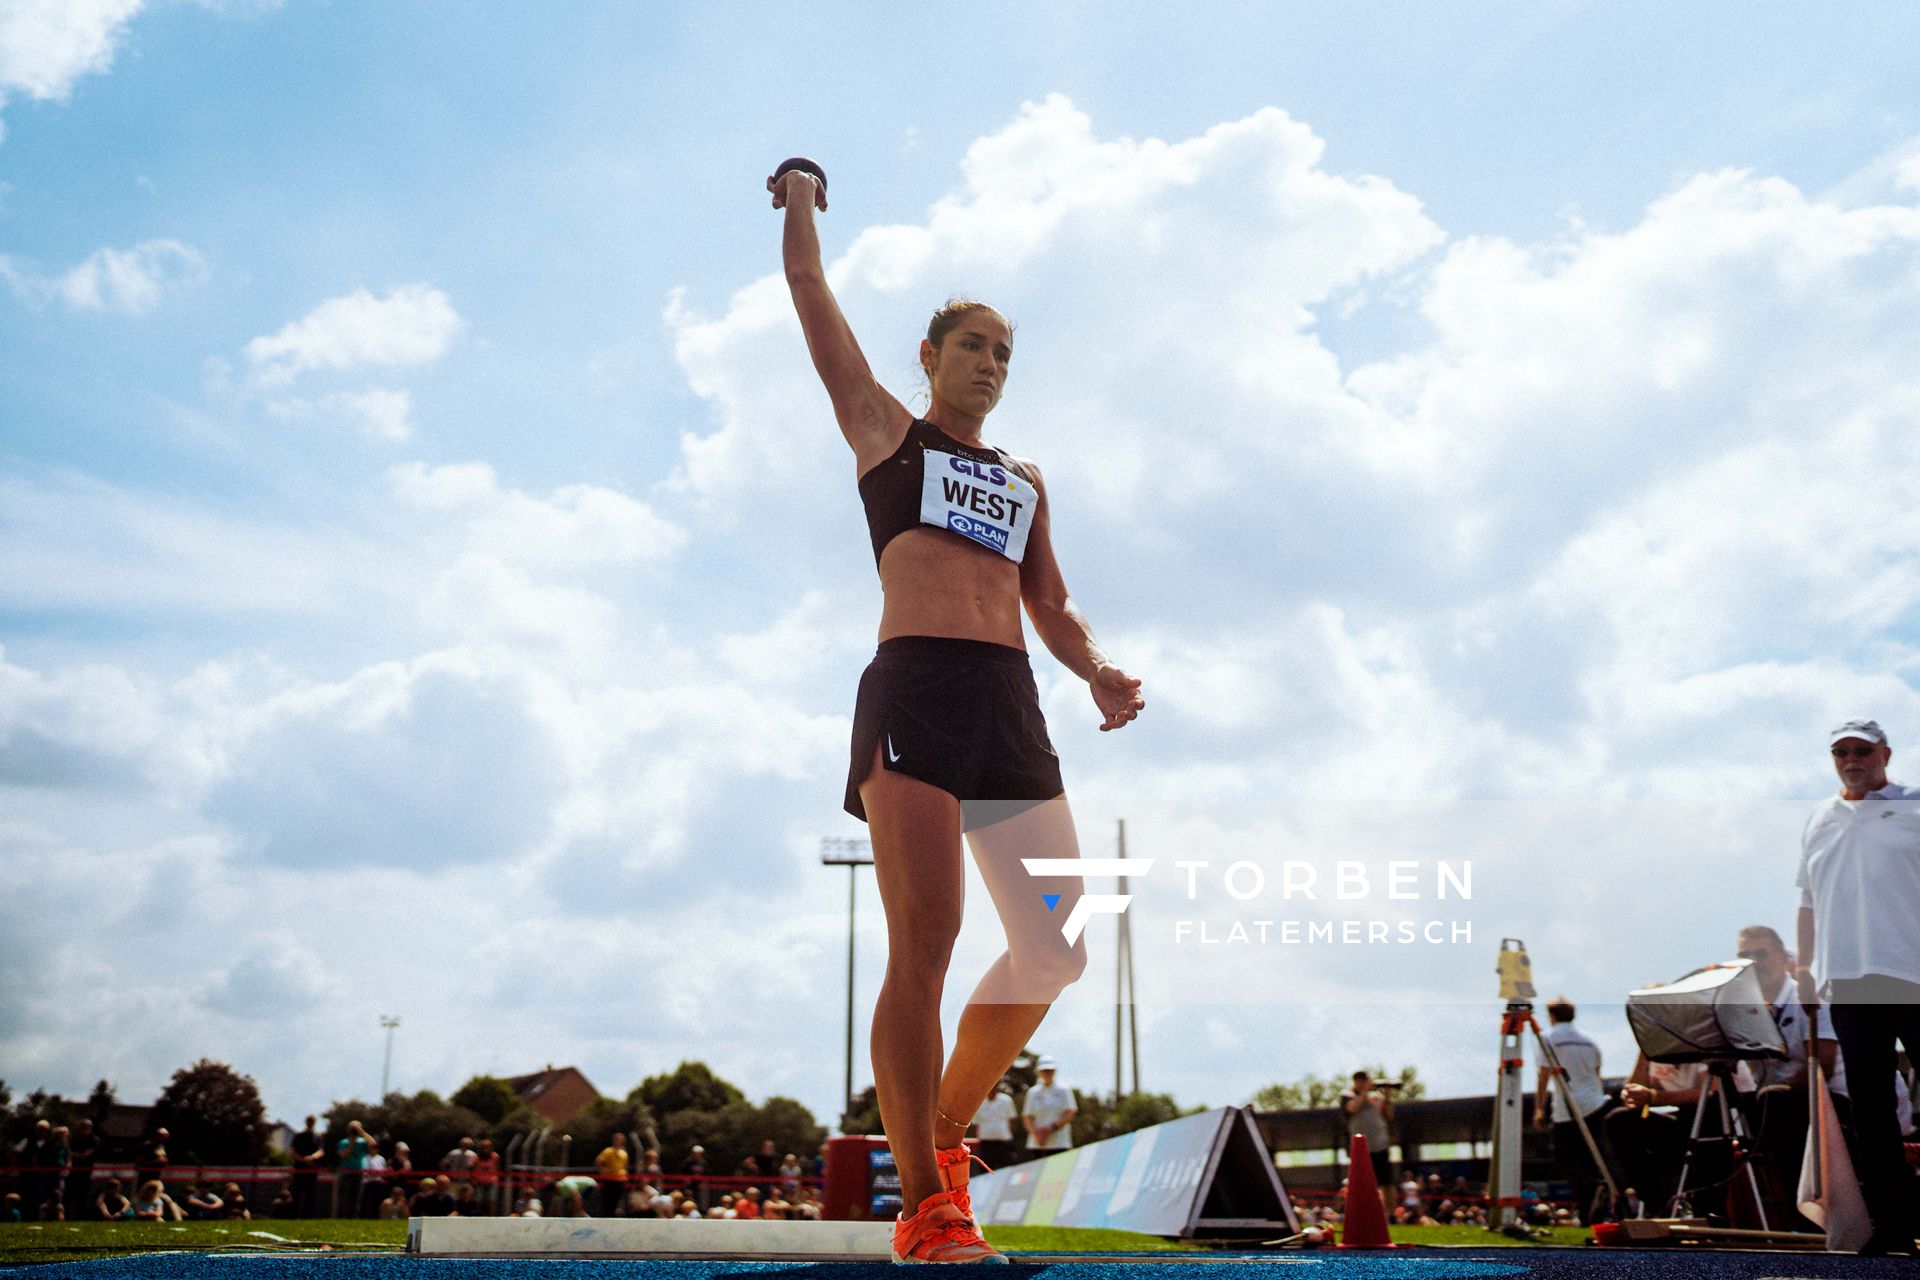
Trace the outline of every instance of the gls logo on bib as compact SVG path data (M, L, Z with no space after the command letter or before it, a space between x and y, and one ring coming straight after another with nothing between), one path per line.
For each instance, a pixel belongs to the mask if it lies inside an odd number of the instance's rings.
M923 449L923 487L920 522L958 533L1018 563L1022 558L1038 497L1035 486L1000 464L973 460L933 449Z

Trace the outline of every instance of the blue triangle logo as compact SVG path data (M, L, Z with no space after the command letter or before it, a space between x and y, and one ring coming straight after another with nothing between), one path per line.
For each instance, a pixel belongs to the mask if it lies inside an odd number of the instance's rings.
M1061 898L1061 894L1043 894L1042 896L1050 912L1054 910Z

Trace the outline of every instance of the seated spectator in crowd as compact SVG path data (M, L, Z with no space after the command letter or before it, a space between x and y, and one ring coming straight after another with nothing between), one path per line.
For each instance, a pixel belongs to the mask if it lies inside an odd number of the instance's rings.
M693 1200L683 1198L677 1208L675 1217L686 1219L699 1219L703 1216L700 1212L697 1205Z
M413 1216L434 1217L452 1216L455 1207L453 1197L446 1189L447 1183L430 1175L422 1180L419 1191L412 1197L411 1204Z
M288 1218L294 1215L296 1205L293 1187L291 1181L280 1186L268 1208L267 1215L276 1218Z
M788 1203L788 1217L797 1219L820 1220L822 1213L816 1190L803 1183L796 1191Z
M759 1186L749 1186L736 1201L734 1207L736 1217L746 1219L759 1219L762 1215L762 1194Z
M795 1153L787 1153L779 1166L779 1173L782 1191L790 1197L806 1173Z
M668 1193L661 1189L657 1189L649 1207L654 1217L661 1219L677 1216L677 1206L682 1194L678 1192Z
M542 1202L529 1190L523 1190L516 1199L510 1217L537 1218L542 1217Z
M378 1216L381 1220L404 1220L412 1216L412 1206L404 1186L396 1182L392 1187L388 1196L380 1205Z
M94 1201L95 1217L102 1220L118 1220L132 1217L133 1211L132 1202L123 1194L121 1181L116 1177L111 1177L106 1180L104 1188Z
M186 1216L179 1205L165 1192L163 1184L159 1179L151 1179L142 1185L133 1202L134 1218L144 1220L181 1222Z
M223 1205L223 1201L213 1190L205 1179L197 1179L185 1202L188 1218L196 1221L213 1219L220 1216Z
M1621 1087L1621 1104L1604 1114L1603 1122L1613 1154L1633 1185L1649 1189L1649 1199L1656 1213L1664 1213L1675 1191L1695 1109L1709 1072L1705 1063L1670 1064L1649 1062L1640 1054L1628 1082ZM1714 1189L1726 1176L1725 1168L1715 1169L1715 1160L1694 1161L1690 1175L1690 1194L1698 1190L1708 1201L1692 1205L1700 1211L1724 1202L1724 1188ZM1735 1067L1733 1105L1748 1107L1755 1087L1752 1076L1744 1060ZM1710 1106L1702 1117L1701 1136L1718 1136L1722 1130L1717 1106Z
M623 1211L625 1216L632 1217L652 1216L654 1212L653 1206L655 1198L660 1194L657 1188L645 1181L635 1181L630 1183L623 1199Z
M251 1213L244 1192L237 1182L228 1181L224 1186L222 1193L224 1204L224 1216L229 1220L251 1220Z
M735 1209L737 1198L731 1191L723 1194L706 1210L706 1217L713 1219L731 1219L737 1217Z
M459 1182L453 1196L455 1201L453 1216L472 1217L485 1216L486 1209L472 1181Z
M6 1192L0 1203L0 1224L20 1224L23 1220L22 1196L17 1192Z

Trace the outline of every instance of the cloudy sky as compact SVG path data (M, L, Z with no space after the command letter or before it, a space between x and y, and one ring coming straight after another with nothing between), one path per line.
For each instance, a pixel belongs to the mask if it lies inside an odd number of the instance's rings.
M250 1071L283 1117L379 1087L382 1013L400 1017L393 1085L410 1090L570 1061L615 1094L686 1057L831 1116L840 1086L847 873L818 865L820 838L861 833L838 808L854 682L871 649L880 600L849 462L790 315L762 178L782 155L815 154L833 180L821 231L835 286L881 380L908 397L925 315L952 293L989 297L1018 323L1018 357L989 437L1046 466L1067 581L1150 706L1126 732L1102 736L1085 690L1042 654L1035 663L1087 852L1154 858L1133 910L1144 1084L1190 1104L1240 1102L1267 1081L1410 1061L1442 1092L1484 1092L1494 1073L1498 939L1526 939L1542 986L1585 1003L1615 1071L1631 1064L1621 993L1727 954L1742 923L1791 924L1800 819L1826 790L1823 729L1860 711L1920 739L1920 94L1920 39L1904 6L1381 5L990 4L972 7L423 3L298 0L0 0L0 1064L8 1085L151 1098L173 1069L205 1054ZM1092 967L1037 1040L1082 1087L1111 1088L1112 924L1099 923ZM1350 945L1280 941L1284 920L1466 924L1472 940ZM878 903L861 884L860 999L880 972ZM969 918L957 974L985 965L996 931L983 899ZM1439 861L1471 865L1471 900L1435 898ZM1368 898L1325 893L1342 860L1369 872ZM1318 900L1279 893L1287 862L1322 876ZM1417 899L1386 898L1388 862L1413 862ZM1269 943L1197 942L1263 920Z

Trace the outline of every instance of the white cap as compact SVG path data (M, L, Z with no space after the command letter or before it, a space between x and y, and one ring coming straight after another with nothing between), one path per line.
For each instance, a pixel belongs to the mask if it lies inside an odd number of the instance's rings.
M1036 1065L1036 1070L1040 1071L1057 1070L1057 1063L1051 1056L1041 1056Z
M1848 738L1856 738L1884 745L1887 741L1885 731L1873 720L1856 718L1845 721L1830 732L1829 746Z

